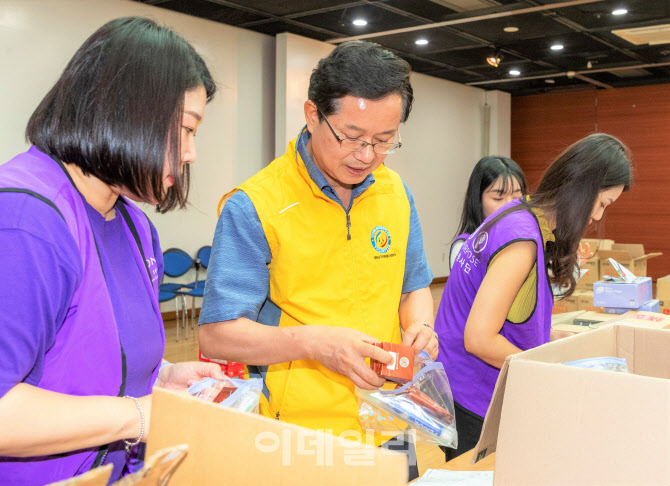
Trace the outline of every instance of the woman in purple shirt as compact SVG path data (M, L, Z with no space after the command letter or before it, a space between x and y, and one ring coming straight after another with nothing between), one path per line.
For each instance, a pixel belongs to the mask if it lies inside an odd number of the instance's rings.
M514 201L495 212L466 240L457 257L443 294L434 327L439 336L440 349L438 358L445 366L456 404L456 419L458 434L458 449L445 451L448 460L476 446L500 369L506 356L549 342L553 297L550 283L556 283L570 295L575 287L574 271L580 239L588 226L602 217L604 212L632 183L632 168L627 148L617 139L605 134L593 134L568 147L547 170L536 192L529 198Z
M196 158L194 136L216 87L203 60L182 37L148 19L131 17L111 20L85 41L31 117L25 134L33 147L0 166L0 244L3 254L0 294L6 303L0 316L0 476L2 484L45 484L74 476L107 462L114 465L112 481L140 467L151 414L151 390L154 385L181 390L204 376L219 377L219 367L209 363L163 363L164 332L157 295L163 267L156 229L131 200L153 204L161 213L186 204L190 165Z
M526 180L523 172L516 162L511 159L500 156L486 156L477 162L470 176L466 192L457 235L451 245L449 258L450 271L453 266L457 255L469 235L476 230L488 216L503 206L527 193Z

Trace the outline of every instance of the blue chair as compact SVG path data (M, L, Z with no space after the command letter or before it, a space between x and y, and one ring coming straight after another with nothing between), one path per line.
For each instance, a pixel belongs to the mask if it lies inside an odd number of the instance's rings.
M204 246L198 250L195 262L196 274L196 280L183 286L192 290L188 291L179 292L185 296L187 295L192 297L191 316L191 329L195 329L195 301L196 297L203 298L204 292L205 280L198 280L199 272L200 268L207 269L209 263L211 252L211 246Z
M198 250L195 262L194 262L196 270L196 278L195 282L188 283L183 287L194 289L202 287L204 288L205 280L198 280L199 272L200 268L207 269L211 253L211 246L204 246Z
M176 292L170 291L159 290L159 303L167 302L173 299L175 300L175 305L177 324L177 330L176 341L179 342L179 338L180 316L183 326L183 319L181 311L180 313L179 298L183 300L183 296L177 294Z
M178 278L184 275L193 267L194 263L193 259L183 250L176 248L171 248L163 252L164 266L164 275L173 278ZM180 325L184 327L185 331L185 338L188 340L187 311L185 298L181 289L186 285L176 282L160 283L159 290L164 292L173 293L181 298L182 304L182 314L179 313L179 304L176 302L177 312L177 342L179 339L179 329Z

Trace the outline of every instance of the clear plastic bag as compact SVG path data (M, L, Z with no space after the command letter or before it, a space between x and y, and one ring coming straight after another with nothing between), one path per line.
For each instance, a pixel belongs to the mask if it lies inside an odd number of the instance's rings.
M426 352L422 352L415 360L415 373L412 381L394 390L387 391L381 390L372 392L356 388L356 393L359 400L359 418L363 429L372 429L379 432L400 432L407 428L416 429L418 437L435 444L456 448L458 443L454 411L453 397L443 365L430 359Z
M198 398L208 401L218 403L222 406L235 409L240 411L258 413L259 405L259 401L263 386L261 378L252 378L247 380L232 378L227 378L221 381L213 378L206 378L192 385L187 391Z
M589 358L563 363L566 365L584 368L627 373L628 371L626 359L613 357L595 357L593 358Z

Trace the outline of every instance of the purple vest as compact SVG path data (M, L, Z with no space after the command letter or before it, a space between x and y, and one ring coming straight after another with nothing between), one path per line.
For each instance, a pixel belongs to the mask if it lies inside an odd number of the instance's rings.
M31 147L27 152L19 155L0 167L0 192L27 192L54 206L66 223L80 251L82 270L82 279L69 306L77 312L69 312L45 357L44 372L37 386L44 389L70 395L83 396L96 395L123 396L126 372L125 359L117 331L117 327L96 244L82 197L63 168L58 163L35 147ZM103 458L106 447L98 447L51 457L22 458L14 462L4 458L0 465L0 478L25 478L36 484L45 484L81 474L98 465ZM152 282L148 270L151 260L155 259L150 222L142 211L124 197L115 206L123 218L126 234L144 281L145 289L150 296L158 319L162 322L158 299L158 280ZM158 370L157 366L152 375L152 384L156 379ZM165 340L163 327L161 326L163 345Z
M458 255L448 279L439 307L435 323L435 330L440 335L438 360L443 363L449 379L455 401L465 408L482 417L486 414L500 370L464 350L464 329L477 292L485 276L489 262L495 254L510 244L522 240L531 240L537 243L537 301L535 310L529 319L522 323L505 322L499 333L520 349L526 350L548 342L551 324L551 315L553 304L552 294L547 275L542 235L536 216L527 210L520 210L507 215L486 231L482 231L482 226L503 210L519 203L515 201L495 212L466 240Z

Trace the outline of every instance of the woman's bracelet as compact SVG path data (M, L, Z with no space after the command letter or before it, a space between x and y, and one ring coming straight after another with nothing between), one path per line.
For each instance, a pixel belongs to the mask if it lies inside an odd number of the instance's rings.
M139 436L135 441L129 441L124 439L125 447L127 453L130 453L130 449L138 445L141 441L144 435L145 429L145 418L143 410L139 401L137 398L125 395L124 398L131 399L134 401L136 406L139 411L141 420L141 428Z

